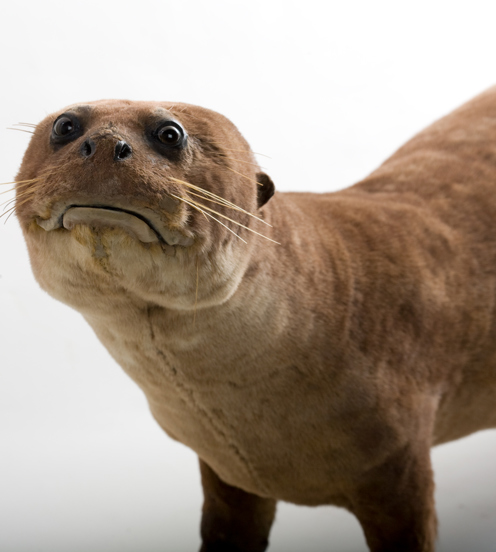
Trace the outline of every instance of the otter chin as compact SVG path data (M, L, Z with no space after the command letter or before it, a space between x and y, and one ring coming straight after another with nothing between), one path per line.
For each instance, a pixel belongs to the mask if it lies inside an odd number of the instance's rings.
M202 552L261 552L266 550L278 500L305 505L330 504L346 508L358 518L371 551L433 552L437 528L429 447L496 425L496 186L496 91L494 87L418 134L366 179L343 191L325 194L275 192L272 180L260 168L247 142L230 120L210 110L188 104L108 100L72 105L38 123L16 180L16 211L25 237L35 277L45 291L82 313L110 354L144 391L154 418L168 435L198 453L203 489Z

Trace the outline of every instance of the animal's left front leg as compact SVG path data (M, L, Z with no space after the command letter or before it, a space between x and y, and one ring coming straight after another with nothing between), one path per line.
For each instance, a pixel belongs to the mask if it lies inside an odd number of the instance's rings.
M372 552L435 552L436 518L433 493L434 485L428 444L418 445L407 444L393 453L383 462L365 474L357 483L351 496L352 510L361 524L368 544Z

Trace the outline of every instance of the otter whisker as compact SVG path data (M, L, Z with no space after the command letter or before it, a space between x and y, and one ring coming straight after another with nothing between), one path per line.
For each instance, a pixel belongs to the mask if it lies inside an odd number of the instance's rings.
M218 216L228 220L233 223L245 229L266 239L278 245L281 245L279 243L258 232L257 232L250 228L212 209L191 199L189 204L193 204L201 208L214 213ZM183 201L187 201L183 199Z
M227 205L226 204L208 197L209 196L199 194L190 190L189 189L188 194L216 204L225 207L230 207L235 210L242 211L241 209L237 209L236 207L232 207ZM254 217L257 218L258 220L258 217Z
M26 190L22 191L24 192L17 193L15 197L8 199L2 203L0 203L0 206L15 202L24 197L33 195L36 190L34 189L30 189ZM2 192L2 194L5 193L14 191L16 190L13 189Z
M14 186L13 188L0 192L0 195L12 192L15 192L16 190L16 189Z
M60 169L55 171L53 170L49 172L47 171L41 173L38 177L31 179L15 181L0 183L0 185L9 185L14 186L10 189L0 192L0 195L15 192L17 200L21 198L26 195L34 193L39 187L45 176L50 176L56 174L65 167L68 163L66 163L58 168ZM0 204L0 206L3 205L8 202Z
M265 157L269 159L273 159L272 158L264 154L252 151L249 149L240 149L228 148L226 147L222 144L214 142L211 141L210 143L214 144L214 145L227 151L233 151L246 153L250 154L251 153Z
M41 180L39 178L35 178L32 180L27 180L21 183L15 182L13 183L17 186L15 186L15 190L19 190L22 188L26 188L27 186L31 186L34 184L35 184Z
M16 192L16 194L20 194L32 189L37 189L40 187L41 183L35 182L31 182L16 186L11 189L12 190Z
M32 193L39 189L40 185L36 185L32 186L22 190L18 190L14 189L8 191L16 191L16 198L20 198L27 194Z
M238 208L238 209L243 210L242 208L215 194L198 186L192 184L183 180L177 179L173 177L169 177L172 181L179 183L196 190L217 200L226 204L227 205ZM259 218L254 215L256 218Z
M3 210L5 210L7 205L12 204L10 203L15 203L17 199L16 197L9 199L0 204L0 206L6 205L5 206Z
M16 205L15 203L14 208L20 207L21 206L31 200L31 196L29 196L24 198L23 197L22 201L16 201Z
M6 211L0 215L0 218L8 214L7 218L6 218L4 223L5 225L11 215L15 212L17 208L25 203L31 199L29 197L21 202L15 204Z
M26 184L20 186L16 186L2 192L0 192L0 195L12 192L14 192L18 198L27 193L33 191L37 190L40 186L39 184L26 183Z
M14 185L18 188L23 187L31 183L43 180L44 176L50 176L57 173L70 163L68 162L58 167L58 170L46 171L41 172L36 178L16 181L16 180L8 182L0 183L0 185ZM21 130L19 129L12 129L15 130Z
M204 217L208 222L208 218L206 213L205 212L200 210L201 214L202 213Z
M29 188L22 191L17 191L16 195L15 196L11 201L19 200L20 199L25 196L34 194L35 192L38 188L37 187L35 188ZM3 194L10 192L16 192L16 190L15 189L11 189L0 193L0 195Z
M246 214L251 216L257 220L264 223L265 224L272 227L271 225L262 219L236 206L226 205L226 203L223 203L215 200L206 196L199 194L195 193L190 190L189 189L188 194L216 204L221 206L228 207L239 212L242 212Z
M7 217L4 222L4 226L6 224L10 217L15 211L16 210L12 209L11 208L10 213ZM4 214L0 215L0 218L6 214L8 213L2 213Z
M220 224L242 241L246 244L248 243L242 238L226 225L217 219L212 215L203 211L200 207L197 206L185 199L180 197L173 194L169 194L173 197L189 205L193 208L201 212L207 217L207 216L211 218Z
M10 130L14 130L28 133L33 134L35 133L29 130L17 128L12 127L8 127L5 129Z
M34 192L34 189L33 191L29 190L26 190L30 192L29 193L25 193L19 196L14 197L10 199L8 199L2 203L0 203L0 208L3 204L4 206L3 211L8 208L6 207L12 203L15 203L19 201L19 199L23 197L28 197L25 199L29 199L33 196ZM10 192L13 190L7 190Z
M243 177L260 186L262 186L264 185L255 180L233 169L229 167L225 166L226 169L239 175Z
M226 225L220 221L215 217L212 215L208 213L203 213L214 220L220 224L224 227L239 239L245 243L246 244L248 243L235 232ZM195 206L191 204L192 208L193 207Z
M17 195L20 195L25 193L30 190L35 190L42 186L42 182L40 182L37 178L36 180L22 184L18 184L10 190L16 191Z
M11 204L15 204L16 202L20 204L22 203L19 203L19 197L14 197L2 203L0 203L0 207L4 205L3 210L4 212L8 207ZM28 196L23 196L26 200L31 199L31 198L33 194L31 193L26 195Z
M244 213L271 227L271 225L260 217L221 197L209 191L185 181L172 177L168 177L175 182L182 184L199 192L220 202L221 204Z
M20 202L17 202L15 206L15 208L19 207L28 202L31 198L29 197L25 198Z
M8 222L9 218L14 214L15 210L14 208L7 217L4 222L4 225Z
M15 181L4 183L0 183L0 185L5 184L5 185L10 184L15 184L17 189L28 185L34 182L38 182L42 181L47 177L59 174L61 172L69 165L73 164L70 161L60 165L56 170L52 169L53 170L45 170L39 173L39 174L36 178L23 180Z
M2 210L5 210L9 204L15 202L16 200L16 198L12 198L14 199L10 199L2 203L0 203L0 207L5 205L4 209Z
M36 179L32 179L21 181L15 181L0 183L0 185L16 185L26 183L30 183L40 179L38 178L34 178Z
M234 210L241 212L250 216L261 222L265 223L267 226L272 226L269 224L261 218L241 208L236 205L232 204L226 200L222 202L222 197L218 200L211 197L210 194L204 193L203 195L195 193L190 191L189 193L196 196L201 198L212 202L222 206L228 207Z

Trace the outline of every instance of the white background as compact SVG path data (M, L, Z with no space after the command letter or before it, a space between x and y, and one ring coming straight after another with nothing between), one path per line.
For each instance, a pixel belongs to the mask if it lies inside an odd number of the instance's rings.
M260 159L280 190L337 190L362 178L419 129L496 82L495 3L422 0L414 2L362 1L333 2L255 1L46 1L3 3L0 18L0 182L13 180L30 135L5 129L18 121L36 123L47 114L73 102L113 98L187 101L222 111L236 123L256 150L272 157ZM144 397L108 355L78 314L51 299L34 283L21 233L14 217L0 228L0 548L1 552L122 552L195 551L199 547L200 484L195 454L163 435L149 414ZM440 526L439 550L446 552L493 552L496 548L496 432L486 432L433 450ZM309 509L282 504L273 530L271 552L358 552L366 550L361 530L352 515L334 508Z

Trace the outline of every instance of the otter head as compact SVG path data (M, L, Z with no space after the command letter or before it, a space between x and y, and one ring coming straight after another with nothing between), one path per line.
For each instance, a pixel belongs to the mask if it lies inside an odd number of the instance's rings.
M35 276L43 288L57 298L88 314L106 308L106 301L118 294L170 308L187 309L223 303L234 293L249 263L250 256L259 238L254 232L263 233L263 206L275 192L272 182L259 168L248 145L234 125L224 117L207 109L184 104L119 101L111 100L72 106L46 118L37 126L17 177L16 211L26 239Z

